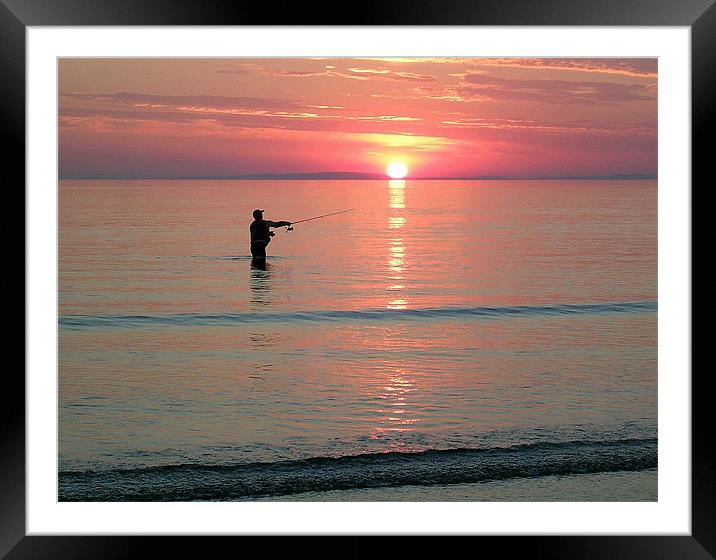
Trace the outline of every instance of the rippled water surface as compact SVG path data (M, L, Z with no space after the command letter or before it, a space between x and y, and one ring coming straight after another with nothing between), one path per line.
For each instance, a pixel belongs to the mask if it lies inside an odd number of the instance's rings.
M60 499L246 499L355 488L466 483L524 477L656 468L657 356L657 194L656 181L61 181L59 189L59 441ZM349 208L351 212L276 230L265 269L251 265L248 229L253 208L263 208L267 219L292 221Z

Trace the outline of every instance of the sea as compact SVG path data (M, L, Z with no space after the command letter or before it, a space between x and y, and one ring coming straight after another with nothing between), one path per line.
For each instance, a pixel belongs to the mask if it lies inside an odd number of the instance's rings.
M653 180L255 180L186 180L61 180L59 184L58 497L59 501L650 501L657 500L657 182ZM275 229L265 264L251 262L248 228L257 207L268 220L303 222Z

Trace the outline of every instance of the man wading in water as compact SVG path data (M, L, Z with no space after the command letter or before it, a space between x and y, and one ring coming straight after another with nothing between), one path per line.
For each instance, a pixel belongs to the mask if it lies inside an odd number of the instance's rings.
M265 261L266 257L266 248L274 234L269 228L273 228L285 226L290 226L292 222L284 221L275 222L263 219L263 210L256 209L253 212L254 221L250 224L251 248L251 253L254 261Z

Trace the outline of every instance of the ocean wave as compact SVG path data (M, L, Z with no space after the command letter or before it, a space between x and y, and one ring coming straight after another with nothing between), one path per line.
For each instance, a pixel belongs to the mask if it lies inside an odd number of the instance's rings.
M89 471L60 471L59 476L59 501L214 501L245 500L310 492L417 485L424 486L470 483L518 478L652 469L658 466L657 438L594 441L549 442L482 449L433 449L415 453L391 452L334 457L317 457L268 463L232 464L181 464L117 470Z
M515 306L490 307L491 306L408 309L327 310L268 313L245 312L208 314L194 313L154 315L66 315L59 318L59 327L71 329L102 328L129 328L159 326L184 326L227 325L248 323L295 322L420 320L434 319L489 318L540 316L564 316L586 314L632 313L649 313L658 311L657 301L639 301L633 302Z

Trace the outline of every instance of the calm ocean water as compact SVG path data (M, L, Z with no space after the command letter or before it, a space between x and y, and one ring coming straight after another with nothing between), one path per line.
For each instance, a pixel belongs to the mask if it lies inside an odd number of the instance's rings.
M655 472L657 456L657 181L67 181L59 185L59 500L231 500L315 498L334 491L419 487L423 492L459 484L532 479L618 472ZM263 208L267 219L292 221L349 208L351 212L276 230L265 271L250 264L248 230L253 208Z

